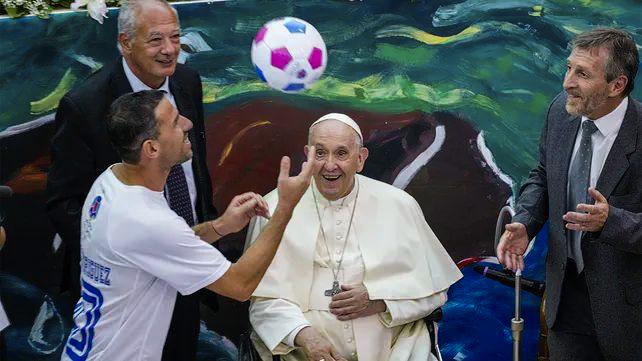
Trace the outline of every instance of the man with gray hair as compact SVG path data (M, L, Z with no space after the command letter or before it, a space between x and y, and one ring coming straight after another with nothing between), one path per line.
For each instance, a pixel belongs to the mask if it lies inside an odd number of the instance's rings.
M165 92L170 103L194 123L188 134L194 153L193 158L173 167L164 190L164 194L171 208L191 226L217 217L217 213L212 203L211 182L206 162L201 80L197 72L177 62L180 50L180 28L177 13L165 0L129 0L121 7L118 18L118 44L122 56L90 77L81 85L64 96L60 101L55 120L57 129L52 141L51 152L53 162L49 172L47 188L47 212L57 232L62 237L64 250L63 287L68 289L71 303L80 298L80 212L85 198L93 182L106 168L120 160L106 132L106 119L109 107L116 98L128 92L155 89ZM200 320L198 295L183 296L178 295L170 328L163 353L163 360L195 360Z
M332 113L322 117L311 125L305 152L308 157L313 156L323 165L294 211L274 260L253 295L250 310L250 319L254 332L252 337L257 350L264 361L272 360L273 354L285 361L332 361L347 360L388 361L432 360L430 335L423 318L446 303L446 290L462 276L428 225L417 202L405 192L390 185L356 174L362 170L368 155L360 128L355 121L345 114ZM256 217L248 230L248 244L253 243L268 223ZM274 209L279 193L277 188L265 197L270 209Z
M546 260L546 321L548 328L548 343L551 361L594 360L642 361L642 203L642 104L630 97L639 64L638 50L631 35L621 30L600 28L580 34L573 41L563 85L565 92L557 96L550 105L540 142L539 161L522 187L513 223L507 225L497 249L499 261L514 271L523 268L523 256L529 242L548 220L548 254Z

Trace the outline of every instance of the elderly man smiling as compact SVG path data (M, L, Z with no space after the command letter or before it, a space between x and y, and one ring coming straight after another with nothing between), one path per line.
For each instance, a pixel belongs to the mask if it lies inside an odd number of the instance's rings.
M405 192L384 183L356 174L362 170L368 155L359 126L348 115L333 113L322 117L310 126L308 144L304 149L306 154L315 146L315 157L324 164L295 210L274 260L253 296L250 311L250 319L255 333L251 336L263 360L271 360L273 355L281 355L282 360L311 360L315 361L350 360L430 360L430 337L423 318L445 303L447 289L460 278L461 274L428 225L417 202ZM250 243L257 238L267 222L256 217L247 236ZM276 190L265 196L270 208L275 206L278 194Z

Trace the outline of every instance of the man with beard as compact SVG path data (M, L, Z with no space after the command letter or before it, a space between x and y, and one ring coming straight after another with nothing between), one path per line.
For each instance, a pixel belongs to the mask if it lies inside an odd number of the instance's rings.
M80 298L80 212L86 196L94 180L109 166L121 160L109 139L106 128L109 107L115 99L128 92L155 89L165 92L169 101L181 114L192 121L193 127L189 132L189 138L193 146L193 158L173 167L164 190L169 206L191 226L218 217L212 202L211 182L206 163L205 138L201 81L197 72L177 62L180 49L180 26L177 12L164 0L130 0L123 3L118 14L118 47L122 56L107 65L61 99L56 115L56 131L51 145L52 163L48 176L47 193L47 212L64 245L63 276L63 290L68 290L70 301L75 303ZM200 323L199 294L185 296L178 294L171 325L164 349L163 360L195 360ZM207 301L215 300L212 295Z
M642 360L642 229L642 105L630 97L639 63L639 57L635 42L627 32L613 29L596 29L576 36L563 83L565 94L558 95L549 108L540 143L538 163L522 187L513 223L507 225L497 250L500 262L514 271L523 268L523 255L530 240L536 235L548 219L549 225L548 254L546 264L546 320L548 328L548 343L551 360Z

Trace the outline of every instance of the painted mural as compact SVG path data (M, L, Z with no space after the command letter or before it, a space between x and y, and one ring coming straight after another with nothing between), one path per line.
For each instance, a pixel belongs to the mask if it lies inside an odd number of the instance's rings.
M510 203L536 159L539 134L548 103L561 89L569 40L576 34L599 24L627 29L642 45L642 5L639 1L563 0L501 0L431 1L379 0L358 2L301 0L297 1L233 1L176 5L182 22L182 61L201 72L204 89L208 160L217 208L222 209L235 194L251 190L264 195L275 186L279 158L287 154L300 164L309 124L325 112L349 113L361 125L370 155L363 173L407 190L418 200L430 225L466 276L450 289L438 340L445 360L511 360L510 320L513 312L513 291L510 285L492 278L485 267L501 270L492 256L496 217L501 207ZM111 10L102 26L82 13L60 13L46 20L36 18L0 19L0 184L12 186L15 195L1 204L7 215L8 241L1 254L0 293L12 324L5 332L9 360L58 360L64 340L72 322L57 288L60 283L60 241L44 214L45 186L49 163L48 142L53 133L53 115L60 97L97 69L116 59L116 10ZM329 52L326 73L312 89L299 94L284 94L270 89L257 78L250 61L250 46L255 33L266 21L283 16L296 16L313 24L324 38ZM225 301L219 314L204 314L198 360L236 360L234 341L247 325L246 306ZM525 290L522 306L525 320L523 360L538 359L540 284L544 278L545 236L541 232L526 258L525 276L536 286ZM243 248L242 234L219 245L227 257L238 257ZM632 96L642 99L642 75Z

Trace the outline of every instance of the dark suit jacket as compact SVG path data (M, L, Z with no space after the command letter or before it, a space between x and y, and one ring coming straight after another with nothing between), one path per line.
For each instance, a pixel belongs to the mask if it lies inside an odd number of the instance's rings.
M608 218L601 232L586 232L582 239L582 252L585 265L584 269L598 340L608 360L642 360L642 104L629 97L629 104L621 127L600 175L596 187L607 199L610 206ZM547 325L551 328L556 320L567 259L567 243L563 215L566 211L567 183L568 168L581 118L569 115L565 109L566 95L559 94L549 108L540 143L539 162L522 187L514 221L522 223L526 226L529 237L533 237L547 220L549 221L549 240L546 264L546 285L547 293L546 316Z
M73 298L79 295L80 213L86 196L95 179L109 166L121 161L109 140L106 127L106 119L111 103L120 96L132 91L119 58L116 62L95 73L80 86L66 94L61 100L55 117L56 131L51 144L52 165L49 170L47 186L48 199L47 210L49 216L65 244L65 276L70 278L64 282L72 291ZM179 63L170 79L170 88L180 113L190 119L194 123L189 135L193 150L193 168L197 191L196 211L199 221L203 221L215 218L217 214L212 202L212 193L210 177L206 165L206 151L201 81L197 72Z

